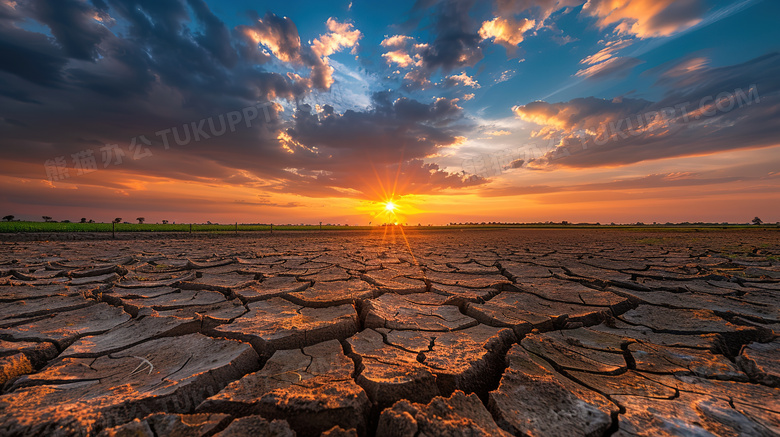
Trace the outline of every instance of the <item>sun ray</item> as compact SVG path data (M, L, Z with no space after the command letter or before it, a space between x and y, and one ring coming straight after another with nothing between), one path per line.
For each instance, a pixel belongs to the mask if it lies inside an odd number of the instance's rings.
M413 251L404 231L404 226L399 226L400 231L404 240L406 246L412 259L413 263L415 266L419 266L415 256L414 257Z

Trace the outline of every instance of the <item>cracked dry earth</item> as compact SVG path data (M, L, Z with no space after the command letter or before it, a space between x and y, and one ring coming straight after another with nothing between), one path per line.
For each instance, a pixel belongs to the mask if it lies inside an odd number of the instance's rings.
M133 236L131 240L3 242L0 263L0 435L203 436L273 435L332 436L536 435L541 436L780 435L780 272L778 231L645 232L584 230L407 231L408 245L401 236L372 232L253 234L238 236Z

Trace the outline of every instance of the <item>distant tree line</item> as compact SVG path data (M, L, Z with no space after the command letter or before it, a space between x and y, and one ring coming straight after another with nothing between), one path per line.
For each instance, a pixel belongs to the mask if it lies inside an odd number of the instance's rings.
M585 222L577 223L571 223L568 221L564 220L560 222L547 221L543 222L502 222L498 221L482 222L451 222L447 224L450 226L485 226L489 225L498 226L517 226L540 225L561 225L565 226L569 225L586 226L600 226L600 222L592 223ZM730 223L724 222L719 223L697 222L685 222L677 223L667 222L662 224L653 221L652 225L671 226L679 225L686 226L694 225L697 226L712 226L727 225ZM755 225L760 225L764 224L763 220L756 216L749 222ZM14 221L15 215L5 215L2 220L8 222ZM94 220L82 217L78 223L95 223ZM51 216L42 216L43 222L55 222ZM649 226L643 222L625 224L626 225ZM143 217L137 217L138 224L142 224L147 220ZM122 218L118 217L113 220L113 223L117 224L122 222ZM162 224L168 224L169 220L162 220ZM62 223L70 223L70 220L63 220ZM618 226L613 221L609 226ZM206 224L213 224L209 220ZM334 226L329 223L325 226ZM335 226L342 226L340 224L336 224ZM368 222L370 227L372 222Z

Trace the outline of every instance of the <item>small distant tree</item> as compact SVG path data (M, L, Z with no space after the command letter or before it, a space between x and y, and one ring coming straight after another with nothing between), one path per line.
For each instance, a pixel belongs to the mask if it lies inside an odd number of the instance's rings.
M139 224L143 224L145 220L145 218L143 217L139 217L135 220L137 220Z
M47 222L48 222L52 220L52 217L48 216L42 216L42 217L46 223Z
M15 217L14 215L8 215L3 217L3 220L8 222L12 221Z
M756 225L761 225L763 222L760 218L756 216L752 221L753 224Z
M169 221L167 220L162 220L163 225L164 224L168 224Z
M122 220L122 218L120 217L118 217L114 219L113 223L120 223Z
M88 220L88 223L94 223L94 221L95 220L92 219Z
M81 218L80 221L80 223L87 223L87 219L85 218Z

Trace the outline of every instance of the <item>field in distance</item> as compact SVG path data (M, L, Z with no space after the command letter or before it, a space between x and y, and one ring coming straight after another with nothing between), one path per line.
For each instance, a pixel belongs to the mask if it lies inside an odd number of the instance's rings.
M385 225L364 226L354 225L315 224L311 225L229 224L195 224L115 223L113 228L114 232L223 232L248 231L297 231L320 230L368 230L380 228ZM617 225L543 223L517 224L490 223L488 224L455 224L443 226L435 226L418 224L403 226L407 229L480 229L525 228L623 229L634 230L663 229L678 229L682 231L690 231L710 229L779 228L774 224L757 225L739 224L711 224L703 223L687 224L639 224ZM47 222L20 221L0 222L0 233L53 232L112 232L112 227L112 223Z
M112 232L112 223L39 222L21 221L14 221L10 222L0 222L0 233L37 232ZM236 231L236 224L188 224L116 223L113 228L117 232L208 232ZM238 231L271 231L271 224L237 224ZM273 225L273 230L301 230L320 229L320 225ZM322 230L349 229L373 229L368 226L350 226L322 225Z

